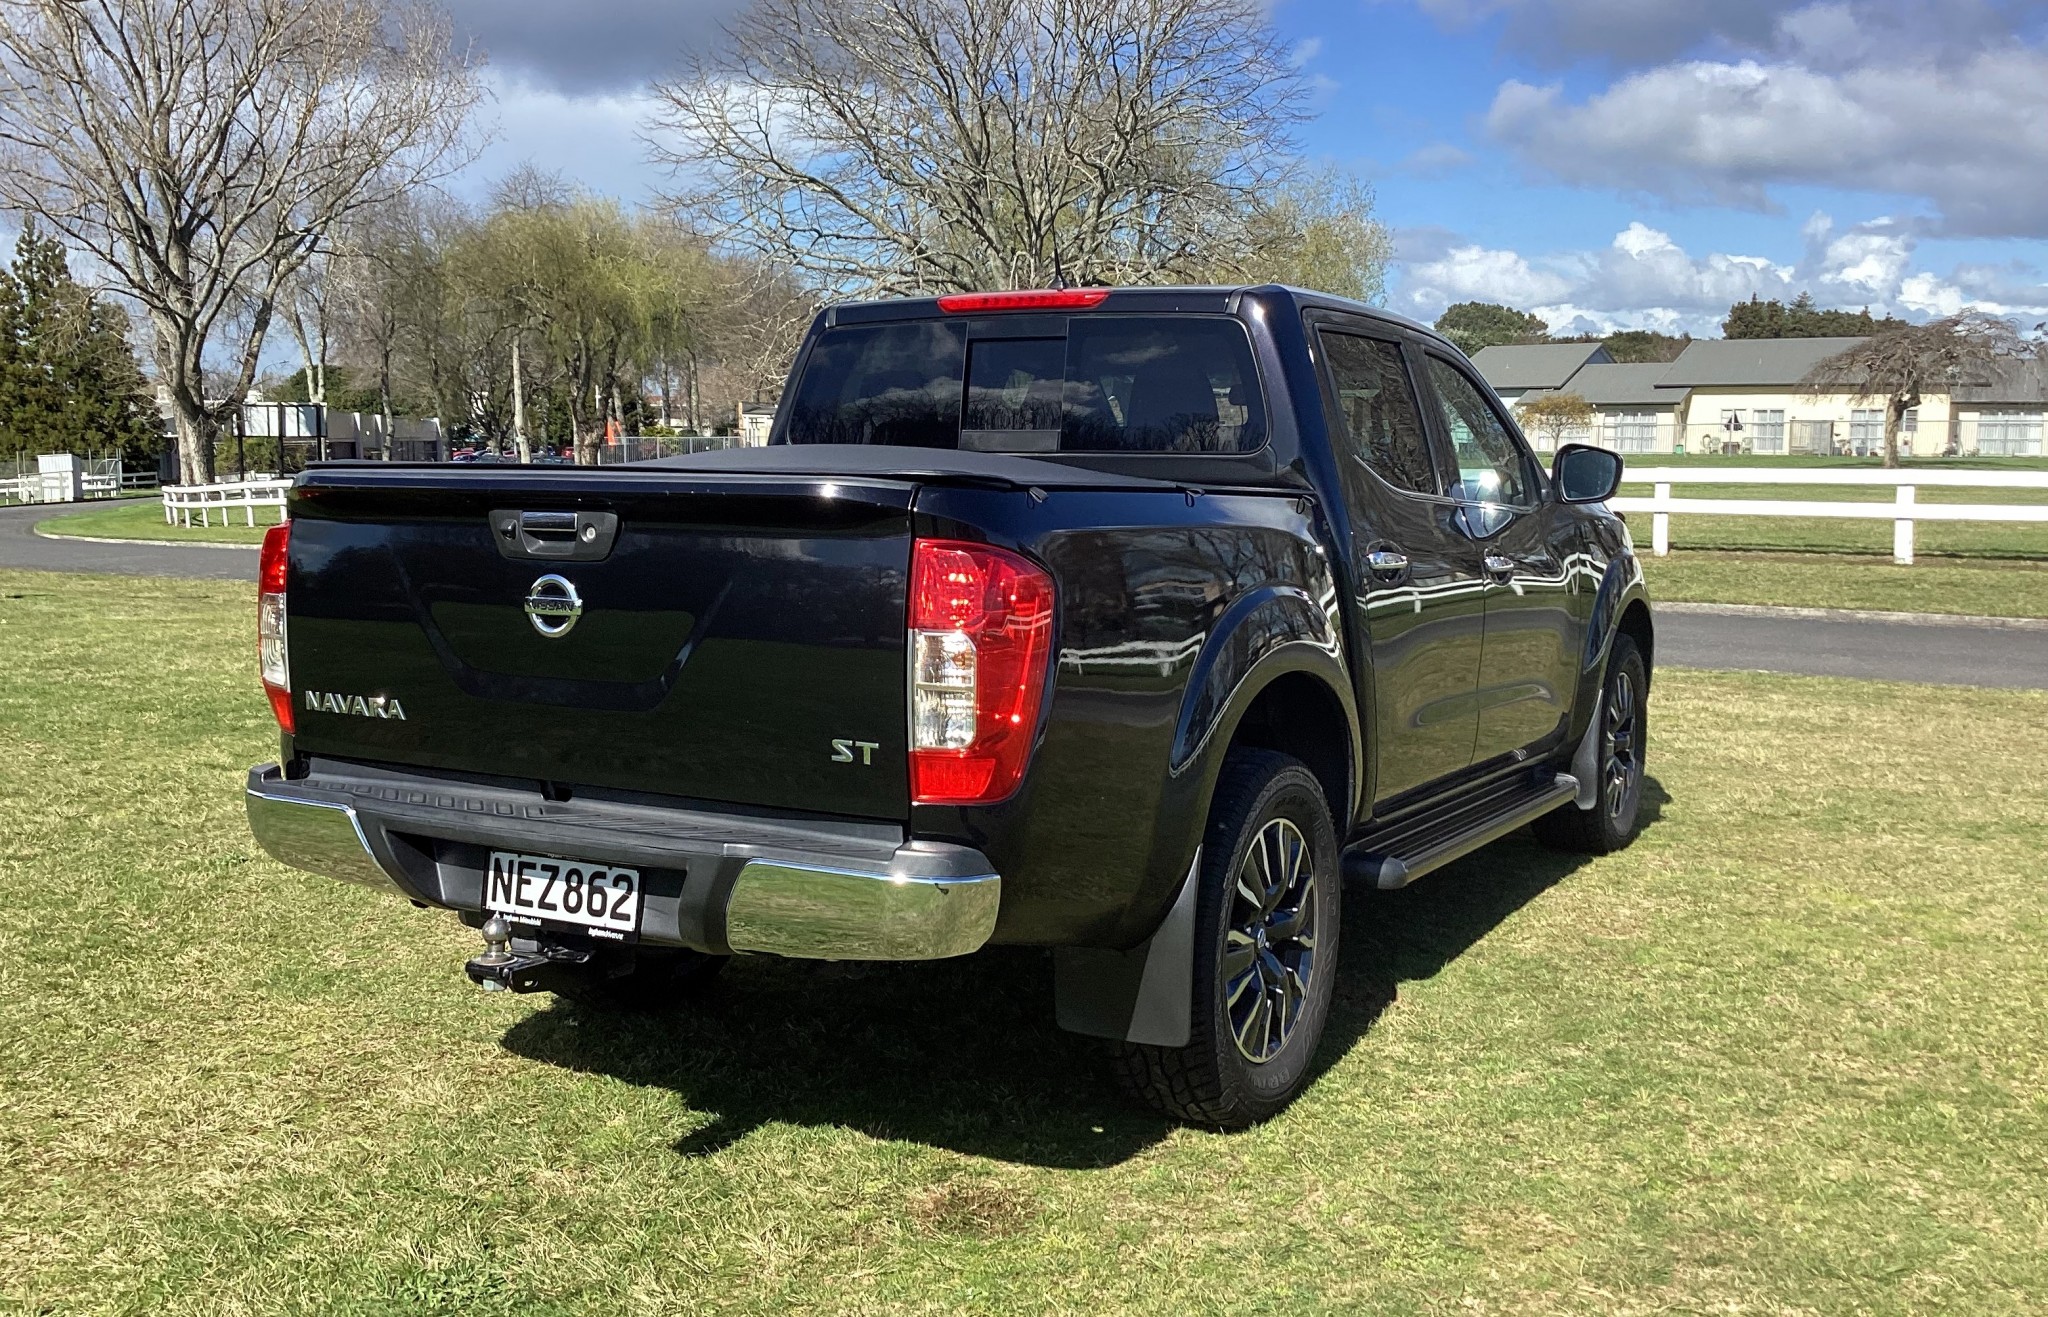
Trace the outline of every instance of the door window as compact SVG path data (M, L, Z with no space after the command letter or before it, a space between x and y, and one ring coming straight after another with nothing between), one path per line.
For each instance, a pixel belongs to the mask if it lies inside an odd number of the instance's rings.
M1426 494L1440 493L1440 481L1415 399L1396 344L1353 334L1325 331L1321 337L1338 406L1349 441L1346 451L1353 463L1365 467L1396 488Z
M1454 494L1463 502L1523 507L1535 503L1538 485L1533 465L1492 406L1465 375L1440 358L1428 357L1430 376L1456 460L1459 482Z

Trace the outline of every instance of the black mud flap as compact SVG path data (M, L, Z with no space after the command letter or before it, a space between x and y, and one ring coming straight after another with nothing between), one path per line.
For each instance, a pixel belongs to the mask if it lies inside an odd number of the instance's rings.
M1201 856L1199 847L1176 900L1157 930L1146 942L1126 951L1091 948L1055 948L1056 1022L1063 1028L1080 1034L1164 1047L1186 1047L1191 1035L1192 967Z

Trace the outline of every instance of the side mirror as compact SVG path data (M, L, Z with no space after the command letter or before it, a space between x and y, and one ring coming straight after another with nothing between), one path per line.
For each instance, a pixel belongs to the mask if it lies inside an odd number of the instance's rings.
M1562 502L1573 504L1599 503L1611 498L1622 481L1624 462L1620 455L1605 449L1585 445L1571 444L1559 448L1553 464L1553 483Z

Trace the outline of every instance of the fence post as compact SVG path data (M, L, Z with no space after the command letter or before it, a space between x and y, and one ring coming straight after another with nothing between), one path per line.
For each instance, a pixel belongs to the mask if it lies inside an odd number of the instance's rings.
M1897 564L1912 565L1914 561L1914 521L1907 517L1903 516L1894 521L1894 557ZM1916 501L1916 488L1910 485L1901 485L1897 488L1896 503L1901 510L1910 510Z
M1665 511L1658 511L1653 514L1653 551L1656 556L1668 556L1670 548L1670 514ZM1655 499L1659 504L1666 503L1670 499L1672 486L1668 483L1659 483L1654 486Z

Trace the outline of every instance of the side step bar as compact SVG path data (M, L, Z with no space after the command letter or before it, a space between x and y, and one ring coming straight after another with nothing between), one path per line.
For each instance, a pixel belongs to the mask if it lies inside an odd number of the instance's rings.
M1369 882L1383 890L1400 888L1559 807L1575 801L1580 783L1572 775L1560 773L1535 779L1514 780L1460 806L1397 822L1360 840L1344 852L1342 867L1346 879Z

